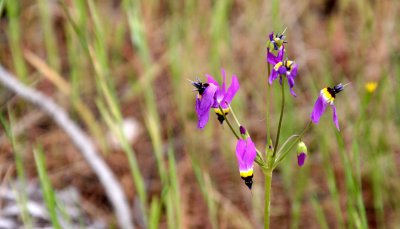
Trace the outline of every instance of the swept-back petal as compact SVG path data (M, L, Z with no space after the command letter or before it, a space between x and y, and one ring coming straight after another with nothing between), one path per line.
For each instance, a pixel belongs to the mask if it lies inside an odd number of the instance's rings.
M236 156L238 161L239 169L240 171L245 170L246 170L246 165L245 167L244 159L246 152L246 144L247 144L245 140L241 139L239 139L237 143L236 150Z
M235 95L239 89L240 87L239 82L236 76L234 75L233 74L231 84L226 93L221 103L222 108L223 107L230 103Z
M213 84L209 84L209 85L205 90L201 97L196 99L196 111L199 119L198 124L198 128L202 129L207 124L209 117L209 112L214 102L214 96L218 87Z
M274 32L273 32L269 34L269 40L272 41L273 41L274 37Z
M211 83L218 86L219 84L213 77L212 75L208 74L206 74L208 84L209 83Z
M334 122L336 127L338 130L339 132L340 130L338 120L336 108L334 104L331 105L333 112L333 122Z
M245 166L246 164L246 169L249 169L253 167L253 164L256 157L256 150L255 145L252 141L251 138L247 138L246 141L246 152L243 159Z
M216 92L218 87L213 84L209 84L209 85L205 90L200 100L200 107L199 107L202 112L209 111L214 102L214 96Z
M284 54L284 50L285 52L283 44L281 49L279 49L277 56L277 57L279 61L278 62L283 60Z
M294 78L290 75L287 77L290 90L290 94L291 92L292 96L296 97L297 96L295 92L294 93L293 88L295 83L294 82Z
M223 80L221 88L222 93L224 93L225 95L226 91L226 74L224 69L221 70L222 74L222 78Z
M271 65L276 65L277 63L281 61L281 59L273 54L273 53L268 50L267 55L267 59L268 63L273 64Z
M209 119L210 113L211 112L206 112L198 114L198 123L197 127L200 129L203 129L207 123Z
M298 65L297 64L293 64L292 69L290 72L291 77L294 79L297 75L298 69Z
M278 73L274 70L272 70L269 78L269 84L271 85L274 80L278 77Z
M320 118L324 112L326 108L327 104L324 100L321 94L317 99L314 106L311 116L311 120L315 123L318 123L320 119Z
M200 109L201 104L201 100L198 98L196 98L195 109L197 114L201 114L202 112L201 107Z
M217 90L215 94L215 98L214 102L213 107L218 107L218 104L221 103L222 100L224 96L225 92L220 86L219 84L211 75L207 74L206 73L207 78L207 82L210 84L213 84L217 86ZM223 82L223 85L225 88L224 84ZM225 79L224 80L225 82Z

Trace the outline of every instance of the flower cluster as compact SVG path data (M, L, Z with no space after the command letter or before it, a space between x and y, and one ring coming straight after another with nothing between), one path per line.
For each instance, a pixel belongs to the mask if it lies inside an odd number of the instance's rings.
M279 77L281 85L282 83L282 77L285 76L287 78L291 94L296 98L296 94L293 90L295 83L295 79L297 75L297 70L298 66L294 61L288 60L284 60L285 50L283 43L285 43L283 35L278 36L274 36L274 32L269 35L270 42L267 49L267 60L273 67L269 77L269 83L270 85ZM272 45L275 51L277 51L277 55L274 55L270 49Z
M245 128L241 125L234 115L232 115L239 127L240 136L237 134L227 118L227 115L231 112L231 108L230 104L240 87L238 79L234 74L232 77L230 86L226 89L226 73L222 69L222 84L220 84L210 75L206 73L207 81L204 83L198 80L191 82L197 92L197 95L195 107L198 118L197 128L203 129L209 121L210 111L213 110L221 126L225 120L237 138L236 153L240 176L244 181L245 185L251 190L253 182L253 165L255 161L260 165L264 172L272 171L276 166L286 155L292 148L291 146L283 153L284 145L278 152L279 136L284 105L282 107L281 116L279 121L277 137L274 146L270 138L266 141L270 142L266 148L266 158L270 161L265 161L253 142ZM283 34L270 33L267 45L267 53L266 58L269 68L269 77L268 82L271 86L274 81L279 78L279 82L282 86L282 98L284 98L283 80L287 80L290 92L293 97L297 96L293 89L298 72L298 66L295 61L285 58L286 51L285 46L286 42ZM339 131L339 123L334 102L337 94L343 90L346 85L339 84L333 87L326 87L321 90L313 108L310 122L317 124L325 111L327 106L331 106L333 113L333 122ZM297 149L297 160L299 166L303 166L307 157L307 148L305 144L301 139L306 129L300 135L296 135Z
M196 100L196 112L198 116L198 128L200 129L204 128L208 121L211 108L213 109L217 116L219 122L222 124L225 119L226 115L228 115L230 110L230 103L240 87L237 77L233 74L231 84L227 90L226 87L226 75L224 70L222 70L222 86L210 75L206 73L207 83L203 83L198 80L191 82L198 94ZM252 187L253 169L253 164L256 157L256 148L250 137L245 133L247 133L244 127L240 126L240 131L242 138L239 137L236 148L236 155L237 157L240 175L249 189Z

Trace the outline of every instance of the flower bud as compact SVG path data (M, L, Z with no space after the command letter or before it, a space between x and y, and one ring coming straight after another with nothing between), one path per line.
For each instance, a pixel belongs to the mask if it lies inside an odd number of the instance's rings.
M303 166L306 159L307 153L307 148L304 142L302 141L300 141L297 146L297 156L298 164L300 167Z
M242 126L239 127L240 133L242 135L246 135L246 129Z

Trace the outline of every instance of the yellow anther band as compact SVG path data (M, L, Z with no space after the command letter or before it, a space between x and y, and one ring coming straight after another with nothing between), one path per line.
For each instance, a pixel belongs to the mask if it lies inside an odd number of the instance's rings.
M284 64L282 62L278 62L274 67L274 70L277 71L278 71L278 69Z
M216 114L223 115L221 112L222 111L218 108L214 108L214 111ZM228 108L224 108L226 109L222 109L225 115L229 113L230 109Z
M325 88L321 90L321 94L323 97L325 101L326 102L332 104L334 100L334 98L328 90L329 89Z
M253 168L250 169L246 171L240 171L240 176L243 178L249 177L253 175Z

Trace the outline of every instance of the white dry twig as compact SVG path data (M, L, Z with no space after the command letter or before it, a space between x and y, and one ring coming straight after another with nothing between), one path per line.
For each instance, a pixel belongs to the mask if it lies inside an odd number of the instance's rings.
M24 85L20 82L10 73L0 65L0 83L2 84L8 89L12 91L25 100L40 108L44 112L52 118L60 128L62 128L82 154L85 159L97 176L105 190L106 194L114 209L117 220L121 228L126 229L134 229L129 207L127 203L127 199L120 185L112 171L100 156L91 140L69 117L67 113L50 98L38 91Z

